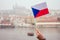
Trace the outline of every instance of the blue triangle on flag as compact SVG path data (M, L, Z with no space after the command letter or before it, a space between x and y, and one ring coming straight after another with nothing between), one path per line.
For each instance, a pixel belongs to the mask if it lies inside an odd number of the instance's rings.
M32 8L32 9L34 16L35 18L37 14L38 14L39 10Z

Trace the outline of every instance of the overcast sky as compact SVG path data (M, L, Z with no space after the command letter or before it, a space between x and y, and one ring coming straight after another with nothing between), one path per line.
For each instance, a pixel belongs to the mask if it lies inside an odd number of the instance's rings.
M15 6L23 6L29 9L31 9L31 6L44 2L46 2L48 6L49 9L56 9L54 10L60 9L60 0L0 0L0 10L5 10L12 9L14 5Z

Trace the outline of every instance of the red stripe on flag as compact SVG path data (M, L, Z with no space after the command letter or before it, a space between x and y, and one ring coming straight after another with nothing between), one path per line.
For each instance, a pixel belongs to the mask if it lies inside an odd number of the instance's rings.
M50 13L49 12L47 7L46 9L40 10L36 16L37 17Z

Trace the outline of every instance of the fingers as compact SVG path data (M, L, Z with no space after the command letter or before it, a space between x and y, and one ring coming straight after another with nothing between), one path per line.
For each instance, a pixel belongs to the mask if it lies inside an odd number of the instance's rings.
M36 32L40 34L40 32L36 27Z
M36 34L38 37L39 34L36 30Z

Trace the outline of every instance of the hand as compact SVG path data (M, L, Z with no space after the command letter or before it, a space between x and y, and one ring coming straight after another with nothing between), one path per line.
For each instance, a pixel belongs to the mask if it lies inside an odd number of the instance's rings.
M40 31L36 28L36 34L38 39L41 40L45 40L44 36L42 35Z

